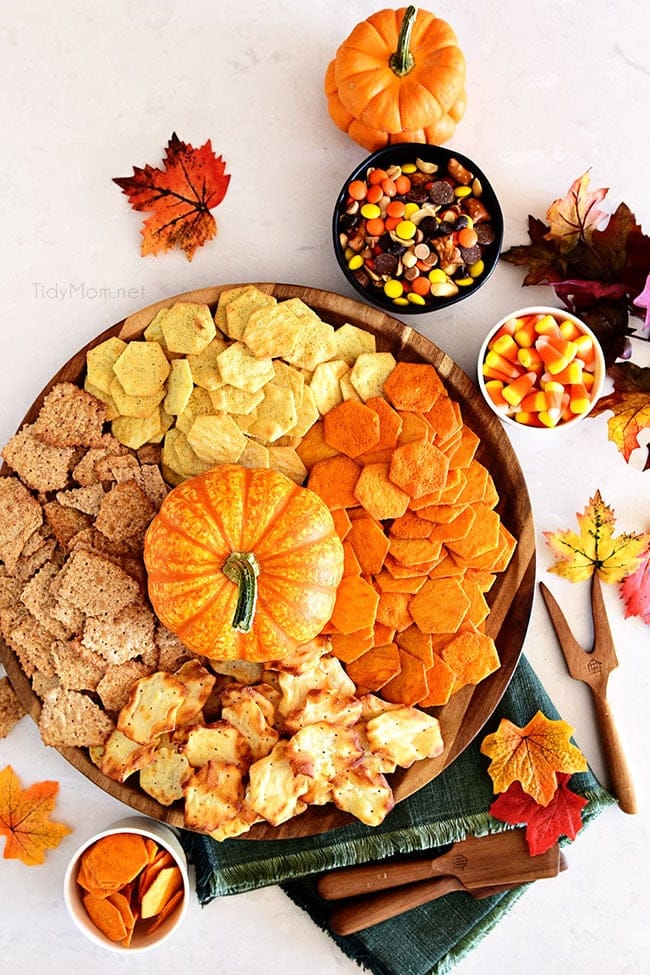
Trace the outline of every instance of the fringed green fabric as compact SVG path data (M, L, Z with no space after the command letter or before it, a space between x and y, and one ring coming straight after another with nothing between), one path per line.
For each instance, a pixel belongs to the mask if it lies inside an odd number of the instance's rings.
M480 754L480 743L485 734L495 730L502 716L523 727L539 709L551 720L560 717L527 660L523 656L501 703L481 734L443 773L417 793L397 805L381 825L373 829L357 823L311 837L273 841L231 840L218 844L209 837L183 831L180 838L196 871L196 893L202 906L219 897L277 883L321 928L326 929L329 905L316 894L317 873L333 868L431 849L432 856L468 835L479 835L511 828L491 817L488 810L494 796L487 770L488 760ZM444 975L490 930L523 893L525 887L480 900L458 892L353 935L334 939L344 952L375 975ZM573 775L570 788L589 799L582 816L586 825L614 801L590 771Z

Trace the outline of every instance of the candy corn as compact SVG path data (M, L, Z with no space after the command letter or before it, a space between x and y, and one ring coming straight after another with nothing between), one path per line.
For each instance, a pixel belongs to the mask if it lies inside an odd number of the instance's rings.
M589 410L593 401L596 384L597 352L594 340L578 323L558 312L539 312L509 317L498 329L489 343L481 368L486 392L496 410L502 412L523 425L552 428L575 419Z

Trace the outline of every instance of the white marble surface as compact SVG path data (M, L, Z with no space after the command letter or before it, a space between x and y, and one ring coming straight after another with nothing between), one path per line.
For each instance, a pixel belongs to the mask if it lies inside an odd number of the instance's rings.
M212 0L6 1L0 12L2 118L0 440L5 442L42 386L62 362L96 333L141 306L194 287L229 281L287 281L329 289L353 296L334 262L329 236L331 205L347 173L366 154L329 122L321 78L339 42L380 4L362 0L285 0L222 2ZM526 215L543 216L547 205L590 167L593 187L608 186L611 209L624 199L650 232L648 184L649 14L642 0L485 1L481 5L442 3L434 9L455 27L468 61L468 110L450 145L479 161L500 194L506 221L505 246L526 241ZM125 813L125 807L94 788L41 741L27 719L0 743L0 768L11 762L25 783L52 777L62 784L56 814L75 829L38 869L3 860L0 864L0 971L21 975L44 969L55 975L81 970L88 974L207 970L232 975L309 971L325 975L360 971L276 888L219 900L203 910L193 903L185 926L164 953L118 959L82 941L66 916L59 890L67 859L78 842ZM648 628L624 616L614 590L605 592L621 664L611 683L611 696L636 782L642 812L630 817L611 807L568 849L569 871L556 881L538 884L456 970L461 975L647 972L650 947L647 907L650 864L648 711L650 668ZM587 591L544 575L551 562L541 531L570 526L597 488L616 512L620 530L650 530L650 474L625 464L606 436L606 419L602 417L542 446L521 430L511 437L525 472L536 521L539 571L568 607L579 639L590 640ZM139 254L140 215L133 213L110 178L130 174L132 165L156 164L172 131L197 146L209 137L233 174L228 194L216 213L220 235L188 262L180 252L142 259ZM503 264L478 295L454 309L409 320L471 373L483 333L489 324L514 307L541 301L557 304L550 289L521 289L522 272ZM542 605L536 600L525 650L599 775L605 772L587 689L568 679ZM648 365L647 345L637 358Z

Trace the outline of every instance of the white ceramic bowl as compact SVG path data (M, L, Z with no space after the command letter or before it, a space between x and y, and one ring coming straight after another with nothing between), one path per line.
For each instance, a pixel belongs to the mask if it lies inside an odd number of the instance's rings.
M512 311L502 318L487 334L481 346L477 364L477 376L478 384L487 405L505 424L533 431L540 436L550 436L554 433L573 427L588 416L597 400L603 391L606 373L606 365L602 349L594 332L576 316L561 308L546 306L530 306ZM537 425L516 419L518 408L497 405L486 388L486 377L483 371L484 363L493 339L510 319L519 319L534 315L552 315L559 323L565 321L572 322L581 334L589 336L592 340L595 352L595 362L592 369L594 377L593 385L589 391L589 404L586 410L563 418L555 425Z
M131 816L114 823L111 827L87 839L74 853L67 868L63 885L63 896L68 911L75 925L91 942L118 953L127 955L142 952L161 945L169 939L180 926L186 914L189 904L190 888L186 857L180 843L172 830L162 824L143 816ZM150 935L136 927L131 943L128 947L112 941L96 928L86 912L82 899L84 891L76 881L81 854L101 838L118 833L135 833L152 840L171 854L180 870L182 878L184 895L177 909Z

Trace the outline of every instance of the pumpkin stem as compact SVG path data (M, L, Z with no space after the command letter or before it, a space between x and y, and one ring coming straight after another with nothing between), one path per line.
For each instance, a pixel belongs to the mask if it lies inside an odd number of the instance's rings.
M390 66L394 73L399 77L405 75L411 71L415 64L415 58L409 49L412 31L417 13L417 7L413 5L409 5L406 10L401 25L397 48L390 58Z
M259 574L259 565L253 552L232 552L226 560L223 566L223 571L227 578L236 584L238 588L238 596L232 623L234 629L246 633L250 631L255 613L258 593L257 578Z

